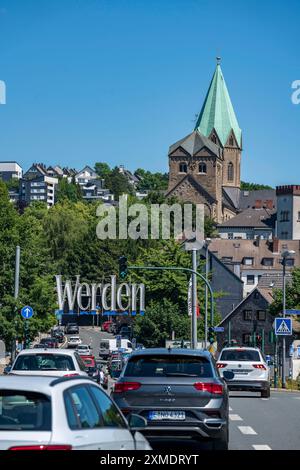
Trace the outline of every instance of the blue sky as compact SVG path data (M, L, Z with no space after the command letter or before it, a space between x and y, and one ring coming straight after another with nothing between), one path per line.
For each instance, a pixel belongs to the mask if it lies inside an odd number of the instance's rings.
M199 112L215 67L215 55L222 56L222 68L243 135L244 149L242 163L242 178L248 181L273 184L300 184L298 139L300 118L300 107L291 103L291 83L300 77L299 31L300 1L253 0L82 0L0 0L0 79L7 83L7 104L0 107L0 160L16 160L26 169L33 162L66 165L80 169L86 163L93 165L96 161L105 161L112 165L123 164L130 169L141 167L154 171L168 171L167 147L193 130L195 114Z

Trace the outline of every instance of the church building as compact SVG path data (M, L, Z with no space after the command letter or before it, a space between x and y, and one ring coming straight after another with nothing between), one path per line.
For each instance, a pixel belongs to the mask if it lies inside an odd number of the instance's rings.
M220 65L220 58L217 58L217 65L203 105L192 133L170 146L168 155L169 159L169 185L166 197L174 196L183 201L204 204L206 215L214 219L217 223L221 223L233 217L239 212L240 190L240 171L242 147L242 132L239 126L231 101Z

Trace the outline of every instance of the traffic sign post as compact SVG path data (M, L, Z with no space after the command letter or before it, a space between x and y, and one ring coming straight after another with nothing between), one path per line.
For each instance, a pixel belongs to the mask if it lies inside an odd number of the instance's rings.
M121 348L121 339L122 339L121 335L117 335L116 338L116 346L118 349Z
M28 319L32 317L33 315L33 311L32 307L28 306L24 306L21 310L21 315L24 319Z
M277 317L279 318L275 318L275 323L274 327L275 331L275 335L280 336L287 336L292 335L292 320L288 318L284 317Z

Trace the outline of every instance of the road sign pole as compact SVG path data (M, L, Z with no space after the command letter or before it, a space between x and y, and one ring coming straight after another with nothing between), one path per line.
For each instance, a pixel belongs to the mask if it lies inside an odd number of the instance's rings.
M283 318L285 318L286 314L286 259L287 258L283 257ZM286 345L285 336L283 336L282 341L282 388L286 388L285 367L285 363L286 351L285 353Z
M195 273L197 269L197 250L193 248L192 253L192 268L194 272L192 274L192 334L191 343L192 349L197 349L198 344L197 335L197 277Z
M14 299L17 300L19 295L19 284L20 264L20 246L16 246L15 268L15 278L14 295ZM16 356L16 338L13 338L12 343L11 358L13 362ZM16 315L17 311L15 310L14 323L16 326Z

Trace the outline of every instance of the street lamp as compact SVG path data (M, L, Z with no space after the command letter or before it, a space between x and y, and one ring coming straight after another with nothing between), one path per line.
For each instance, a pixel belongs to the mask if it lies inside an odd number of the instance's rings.
M207 348L208 324L208 289L206 284L205 289L205 348ZM206 281L208 281L209 267L209 246L211 242L211 238L206 238L205 241L205 258L206 262L205 267L205 275ZM211 327L213 326L212 324Z
M285 318L286 314L286 262L289 257L295 255L295 251L293 250L286 250L281 253L282 258L283 272L283 318ZM285 336L283 336L282 341L282 388L286 388L285 366L286 352L286 347Z

